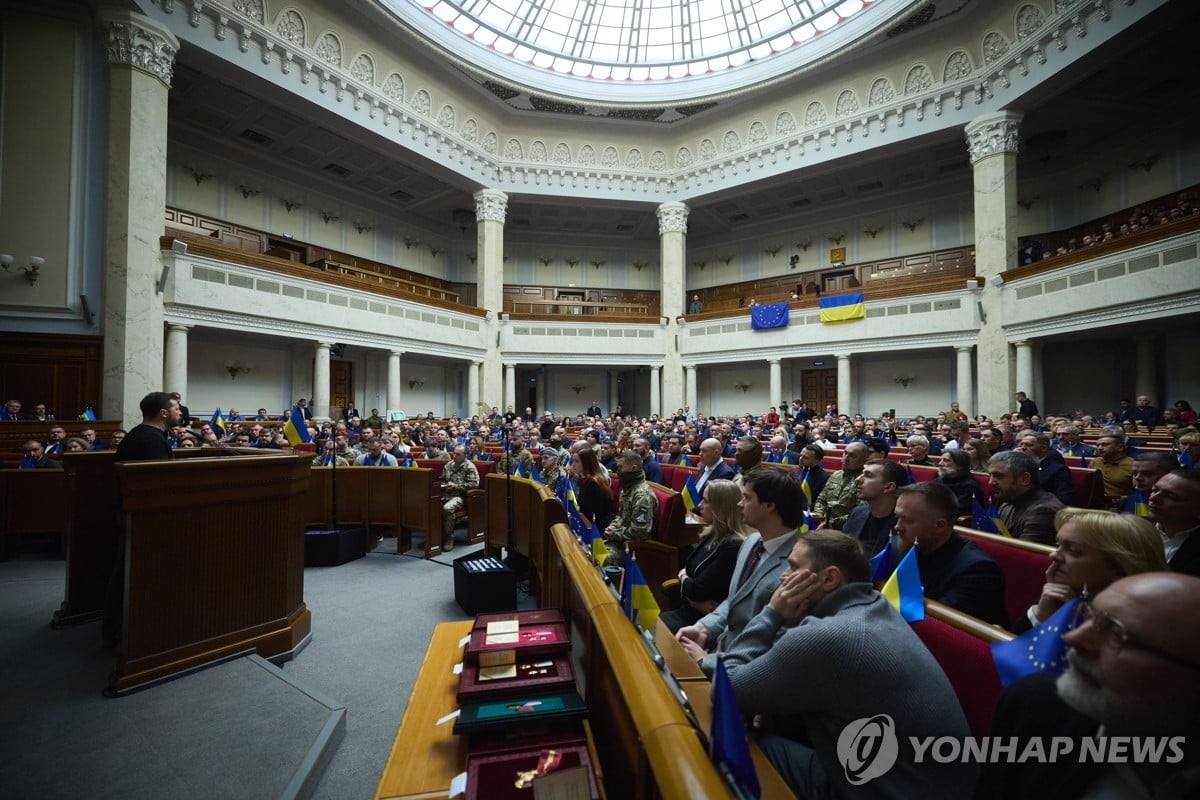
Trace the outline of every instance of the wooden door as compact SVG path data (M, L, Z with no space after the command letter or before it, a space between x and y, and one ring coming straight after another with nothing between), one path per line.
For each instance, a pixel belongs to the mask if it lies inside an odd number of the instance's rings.
M330 394L331 412L333 408L341 409L345 408L359 398L354 398L353 393L354 384L353 375L354 362L342 360L331 360L330 367Z
M818 417L823 414L827 403L833 403L836 407L837 399L837 368L818 368L803 370L801 379L802 391L802 398Z

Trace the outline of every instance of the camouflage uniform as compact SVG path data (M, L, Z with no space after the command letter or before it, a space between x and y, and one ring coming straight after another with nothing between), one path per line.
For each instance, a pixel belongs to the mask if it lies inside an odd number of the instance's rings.
M618 514L612 525L612 533L606 543L607 555L604 566L621 566L625 558L625 541L632 539L644 540L651 537L658 510L658 502L653 491L643 478L630 486L621 489Z
M335 466L340 467L348 466L351 464L345 458L339 455L334 456L335 462L334 461ZM312 462L312 466L323 466L324 464L325 456L323 452L314 458Z
M840 530L850 512L858 502L858 492L855 480L861 472L848 473L844 470L838 470L831 475L815 501L812 513L823 518L831 527Z
M502 475L511 473L516 466L520 465L526 474L531 474L534 463L533 457L527 449L523 447L520 451L513 451L499 458L494 469L494 473Z
M451 460L443 469L441 483L453 484L452 488L444 490L444 502L442 508L443 540L443 550L451 550L454 546L453 533L455 525L455 513L465 507L467 494L470 489L479 487L480 478L475 464L468 460L459 463Z

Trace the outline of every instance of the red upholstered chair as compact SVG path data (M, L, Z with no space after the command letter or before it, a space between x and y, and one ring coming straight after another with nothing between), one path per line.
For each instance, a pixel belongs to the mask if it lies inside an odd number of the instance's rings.
M1084 508L1104 509L1108 507L1108 503L1105 499L1102 475L1098 469L1071 466L1069 470L1075 493L1075 505Z
M1051 547L1033 542L984 532L957 525L955 531L973 541L986 551L1000 566L1005 576L1005 608L1010 623L1021 618L1030 606L1039 598L1045 582L1045 573L1050 564Z
M985 736L989 734L994 709L1002 688L989 647L992 641L1008 641L1013 635L934 601L926 600L926 618L910 624L913 630L926 646L942 668L955 691L973 736Z
M930 480L936 480L939 476L938 468L934 467L917 465L906 465L911 470L913 478L917 482L922 482Z
M433 470L436 479L440 479L443 470L448 461L429 459L420 459L414 461L414 465L418 467L425 468Z
M663 464L663 485L677 492L681 491L689 476L697 474L698 470L694 468L668 464Z
M822 458L821 463L822 467L829 472L839 471L842 467L842 459L840 456L834 457L827 455Z
M977 473L972 474L983 493L985 504L990 502L992 498L992 490L990 484L990 478L987 474Z
M658 517L655 522L654 534L653 538L670 546L677 548L688 542L682 542L684 529L684 510L681 496L678 492L655 483L648 483L652 490L658 502Z

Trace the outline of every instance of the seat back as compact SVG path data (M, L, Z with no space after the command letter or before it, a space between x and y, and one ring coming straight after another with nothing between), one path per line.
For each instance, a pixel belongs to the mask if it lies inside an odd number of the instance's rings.
M826 455L821 459L821 465L826 471L831 473L840 470L842 467L842 458L839 456L835 457Z
M1011 621L1020 619L1026 612L1029 606L1038 600L1045 582L1045 575L1053 548L1037 543L989 533L957 525L954 531L975 542L1000 565L1005 577L1005 606L1007 617Z
M939 475L938 468L934 467L918 465L906 465L911 472L914 482L921 482L938 479Z
M415 466L433 470L436 479L440 480L444 467L449 462L440 460L430 459L420 459L414 461Z
M473 462L475 465L481 481L481 487L483 484L483 478L494 470L496 461L480 461L478 462Z
M662 465L663 473L663 484L669 488L677 492L682 491L684 485L690 476L698 474L699 470L695 468L669 464Z
M655 525L653 538L672 547L678 548L689 542L684 542L684 510L681 496L678 492L655 483L649 483L658 503L658 515Z
M626 543L627 551L635 556L639 567L660 609L667 610L675 607L663 588L663 583L678 576L680 565L678 548L655 540L633 540Z
M983 494L985 505L991 502L992 496L992 489L990 483L990 479L989 475L982 473L972 473L972 475L980 487Z
M980 621L931 601L926 601L926 615L924 619L910 624L913 630L938 662L952 685L973 736L985 736L989 734L995 706L1003 688L990 651L990 642L1012 639L1012 634L991 627Z
M1092 468L1069 467L1070 476L1075 493L1076 506L1087 508L1102 509L1108 506L1104 493L1103 480L1100 470Z

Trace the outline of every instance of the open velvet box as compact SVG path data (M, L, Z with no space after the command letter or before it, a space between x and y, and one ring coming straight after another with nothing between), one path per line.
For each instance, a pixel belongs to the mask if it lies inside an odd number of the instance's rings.
M477 737L467 757L467 776L466 797L470 800L513 800L534 798L532 782L526 780L522 789L515 786L521 776L529 771L534 771L548 760L549 751L554 751L557 764L547 775L553 776L578 767L585 768L589 796L595 800L600 797L595 772L582 731L578 729L572 732L536 737L523 737L516 739L501 737Z
M458 704L486 699L567 691L575 688L575 675L568 652L552 655L520 657L511 665L488 668L477 663L464 663L457 692ZM499 674L507 675L507 677L487 677Z
M486 629L489 623L515 619L519 625L545 625L565 622L562 612L558 609L530 609L519 611L489 612L477 615L473 625L473 629Z
M476 662L490 654L511 651L518 660L535 655L559 653L569 651L571 644L568 630L564 622L553 622L542 624L518 624L513 632L497 634L487 628L472 630L469 641L464 652L464 662L469 663ZM492 623L489 628L494 629L497 623Z

